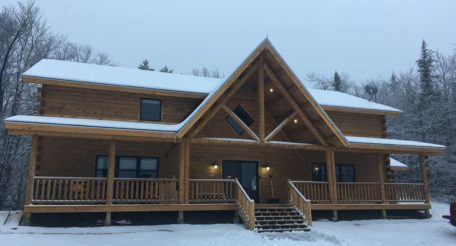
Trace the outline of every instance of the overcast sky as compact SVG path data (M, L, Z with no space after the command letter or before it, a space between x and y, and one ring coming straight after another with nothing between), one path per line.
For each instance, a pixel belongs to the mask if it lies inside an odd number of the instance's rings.
M149 59L151 65L156 68L166 65L177 72L188 73L195 67L206 66L210 68L218 68L224 74L229 73L233 65L237 64L263 39L268 35L272 42L300 78L312 72L332 77L335 70L349 74L354 79L360 81L370 78L389 78L391 72L405 70L413 66L418 56L421 40L425 39L431 48L447 54L456 48L456 0L411 1L401 0L382 1L351 0L337 1L267 1L263 0L223 1L197 1L105 0L37 0L37 4L42 8L43 14L52 30L67 35L71 41L92 45L96 49L108 53L118 66L135 67L145 58ZM9 0L0 0L0 5L16 2Z

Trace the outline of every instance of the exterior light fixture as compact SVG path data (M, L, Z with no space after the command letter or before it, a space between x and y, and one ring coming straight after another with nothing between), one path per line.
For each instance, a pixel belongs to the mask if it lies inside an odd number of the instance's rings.
M267 164L265 164L264 167L266 171L269 171L270 170L270 166Z
M298 123L298 119L294 119L293 121L296 125Z
M273 93L274 92L274 88L271 87L269 90L270 93Z
M213 162L211 165L212 168L217 169L218 169L219 166L218 166L217 162Z

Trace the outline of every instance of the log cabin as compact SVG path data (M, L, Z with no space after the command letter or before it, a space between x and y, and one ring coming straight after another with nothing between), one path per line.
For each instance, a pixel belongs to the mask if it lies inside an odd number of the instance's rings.
M38 213L105 213L105 224L110 225L112 213L131 212L153 212L176 211L179 223L184 222L184 213L191 211L234 211L248 229L263 231L309 230L312 224L312 212L322 210L329 211L335 221L339 211L377 210L384 217L388 210L420 210L428 216L430 207L425 157L445 151L445 146L429 143L388 138L386 118L401 114L400 110L339 92L310 89L300 81L268 39L264 39L228 76L220 79L43 59L22 75L23 82L37 84L39 99L38 115L16 115L4 120L10 134L32 136L24 209L25 218ZM417 154L421 173L421 183L396 183L393 173L406 171L406 166L391 158L390 154Z

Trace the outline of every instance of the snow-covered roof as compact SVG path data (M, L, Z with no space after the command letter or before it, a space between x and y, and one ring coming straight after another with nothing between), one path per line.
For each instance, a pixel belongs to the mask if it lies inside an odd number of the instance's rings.
M408 169L408 166L405 164L395 159L390 157L390 165L391 169L395 170L396 171L403 171Z
M47 59L43 59L24 73L23 76L47 79L62 80L83 83L91 83L105 85L112 85L126 87L132 87L148 89L202 93L206 94L216 89L221 84L221 79L201 77L171 73L166 73L154 71L146 71L138 69L100 65L82 63Z
M104 120L90 119L74 118L62 117L40 116L17 115L5 119L5 123L6 122L29 123L51 125L71 126L99 128L121 129L128 130L156 131L169 132L176 132L182 127L183 123L175 124L152 123L136 122L124 121Z
M225 79L198 77L190 75L177 74L173 73L165 73L154 71L146 71L134 68L127 68L63 61L47 59L43 59L23 74L24 77L30 77L42 79L60 80L73 83L106 85L132 88L181 92L197 93L206 95L215 91L222 83ZM370 111L375 111L387 113L400 113L400 110L381 104L370 102L367 100L340 92L314 89L308 89L311 94L320 105L331 107L358 109Z
M399 113L402 111L386 105L373 102L354 96L344 93L336 91L323 90L313 89L308 89L317 102L322 106L338 107L343 108L349 108L367 110L376 111L380 111L394 113Z
M443 149L446 147L445 146L437 144L428 143L408 140L389 139L383 138L362 137L352 136L346 136L347 140L352 144L368 144L377 145L398 146L409 147L428 148Z

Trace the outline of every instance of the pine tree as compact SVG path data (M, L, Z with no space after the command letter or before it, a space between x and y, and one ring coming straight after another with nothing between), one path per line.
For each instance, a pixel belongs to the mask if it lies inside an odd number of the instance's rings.
M335 71L334 78L334 82L333 87L335 91L342 91L342 82L340 77L337 71Z
M144 59L142 63L138 66L138 69L150 71L154 71L154 69L149 67L149 63L147 59Z
M166 73L172 73L173 71L173 69L168 69L167 66L165 66L158 71Z
M423 40L422 42L420 59L417 60L418 70L420 78L421 100L423 106L427 106L431 103L434 98L435 94L434 87L432 79L432 71L434 60L433 55L433 51L427 48L427 43Z

